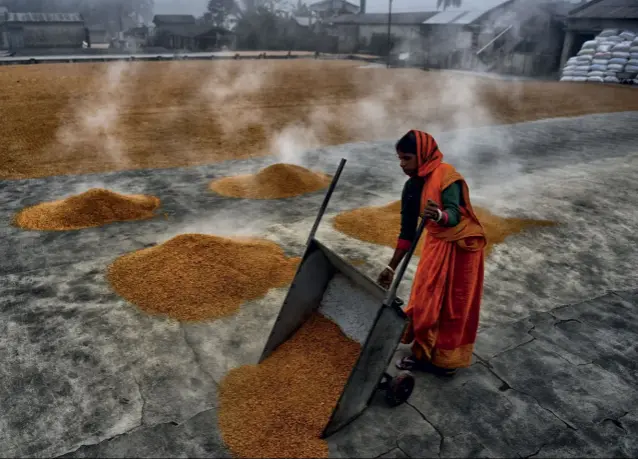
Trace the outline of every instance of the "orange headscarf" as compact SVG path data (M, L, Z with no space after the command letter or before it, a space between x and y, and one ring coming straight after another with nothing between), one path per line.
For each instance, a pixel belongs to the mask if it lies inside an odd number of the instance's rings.
M425 132L417 130L412 130L416 138L416 143L418 163L418 176L425 177L440 165L443 159L443 155L439 149L438 145L434 138L429 134Z

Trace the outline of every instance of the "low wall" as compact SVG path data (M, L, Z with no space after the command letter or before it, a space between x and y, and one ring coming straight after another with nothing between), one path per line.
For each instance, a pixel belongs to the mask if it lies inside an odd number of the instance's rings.
M288 55L280 52L273 54L266 52L243 53L239 52L221 52L219 53L195 53L173 54L123 54L101 55L71 55L27 56L0 57L0 65L24 65L54 63L108 62L115 61L163 61L186 60L232 60L255 59L306 59L315 57L313 53L301 53ZM322 54L315 58L326 60L335 59L356 60L368 62L377 62L380 58L373 56L351 55L332 55Z

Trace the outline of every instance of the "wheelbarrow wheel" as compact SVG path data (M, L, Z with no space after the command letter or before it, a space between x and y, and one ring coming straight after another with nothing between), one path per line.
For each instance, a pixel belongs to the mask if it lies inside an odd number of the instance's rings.
M394 407L402 404L408 400L411 395L415 385L415 380L413 375L407 371L401 372L390 381L386 391L386 400L390 406Z

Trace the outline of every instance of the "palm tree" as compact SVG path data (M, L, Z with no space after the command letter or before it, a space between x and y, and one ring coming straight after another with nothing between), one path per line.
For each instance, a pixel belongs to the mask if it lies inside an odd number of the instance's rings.
M442 6L444 10L448 8L449 7L460 7L462 3L462 0L437 0L437 9L440 9Z

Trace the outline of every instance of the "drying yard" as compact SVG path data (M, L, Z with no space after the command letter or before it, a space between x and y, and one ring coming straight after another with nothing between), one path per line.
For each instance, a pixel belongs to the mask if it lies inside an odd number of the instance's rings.
M146 62L119 64L67 64L1 67L0 219L0 457L487 457L635 457L638 453L638 346L638 239L635 197L638 187L638 98L634 89L611 86L509 81L413 70L385 70L346 61ZM481 323L474 364L450 380L420 374L410 403L391 410L379 399L356 421L326 440L318 439L360 350L360 343L328 316L315 315L286 343L261 365L257 362L297 266L313 220L341 157L349 160L316 237L373 279L389 260L398 228L397 204L404 181L391 142L410 127L433 131L446 158L466 176L476 208L490 235ZM413 260L398 294L407 300L417 259ZM330 299L343 293L337 285Z

